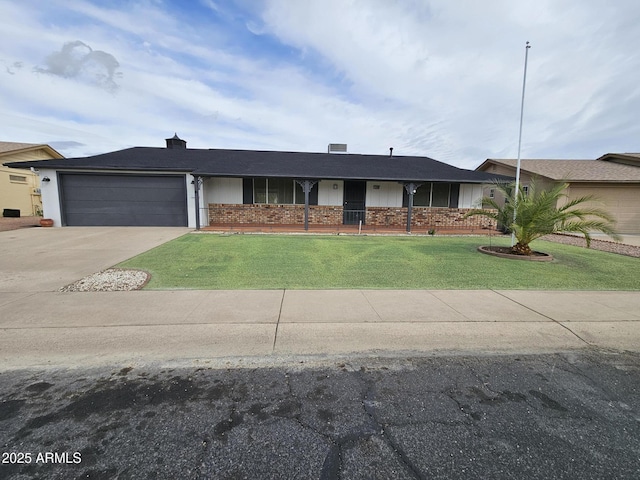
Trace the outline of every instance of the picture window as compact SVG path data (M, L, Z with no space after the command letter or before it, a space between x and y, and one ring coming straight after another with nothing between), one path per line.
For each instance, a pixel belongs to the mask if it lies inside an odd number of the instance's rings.
M257 204L304 204L305 198L303 189L295 180L288 178L256 178L253 180L254 190L254 202Z

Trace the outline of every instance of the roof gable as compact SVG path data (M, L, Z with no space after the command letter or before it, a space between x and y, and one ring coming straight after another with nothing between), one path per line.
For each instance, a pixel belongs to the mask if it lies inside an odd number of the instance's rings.
M608 161L596 160L539 159L522 159L521 164L521 170L537 176L545 177L555 181L584 182L640 182L640 165L636 166ZM487 171L492 164L507 166L515 169L517 165L517 159L488 159L475 170Z
M608 153L598 158L598 160L603 161L607 161L624 164L640 167L640 153L626 153L622 154L616 153Z
M50 146L45 144L20 143L16 142L0 142L0 157L5 156L26 153L42 149L43 150L54 158L64 158L62 155Z

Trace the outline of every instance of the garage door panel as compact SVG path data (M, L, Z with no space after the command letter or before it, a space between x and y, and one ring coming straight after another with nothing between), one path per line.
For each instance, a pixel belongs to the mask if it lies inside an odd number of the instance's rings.
M595 195L596 201L587 202L584 206L594 207L603 209L610 213L616 219L616 230L623 234L636 234L640 233L640 186L636 185L625 185L605 186L601 185L583 186L571 185L569 197L572 199L588 195Z
M85 202L81 205L76 205L66 209L66 213L81 214L105 213L114 212L129 212L132 214L139 212L143 212L147 214L162 215L167 213L174 205L170 202L108 202L93 201L91 202Z
M185 226L181 216L159 215L151 215L121 214L120 213L105 213L98 215L93 215L87 216L86 214L78 215L70 214L66 220L66 225L71 226Z
M64 223L71 226L186 226L187 222L185 177L177 175L120 175L98 174L61 174Z
M158 201L157 197L153 192L158 189L128 188L83 187L74 187L65 193L65 199L68 201L106 201L110 202L114 199L118 199L124 202L141 202L141 196L148 196L148 202L154 202ZM167 188L162 190L162 198L172 202L184 200L184 188Z

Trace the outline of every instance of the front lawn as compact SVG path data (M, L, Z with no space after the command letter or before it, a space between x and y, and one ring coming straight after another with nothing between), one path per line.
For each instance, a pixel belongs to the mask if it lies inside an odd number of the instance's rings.
M554 262L542 263L502 259L478 253L476 247L490 243L488 237L431 237L268 235L235 235L187 234L122 263L117 267L144 269L153 275L146 289L438 289L523 289L560 290L640 290L640 259L542 241L533 242L533 248L554 255ZM493 245L508 245L509 239L492 238Z

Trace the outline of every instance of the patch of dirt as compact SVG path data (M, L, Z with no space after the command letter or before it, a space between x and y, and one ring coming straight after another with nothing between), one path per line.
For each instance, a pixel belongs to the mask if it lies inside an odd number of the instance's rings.
M484 249L492 252L504 254L509 255L514 255L525 257L528 255L519 255L512 252L511 247L491 246L491 247L485 245ZM539 257L547 257L548 254L541 252L536 251L532 251L532 256Z

